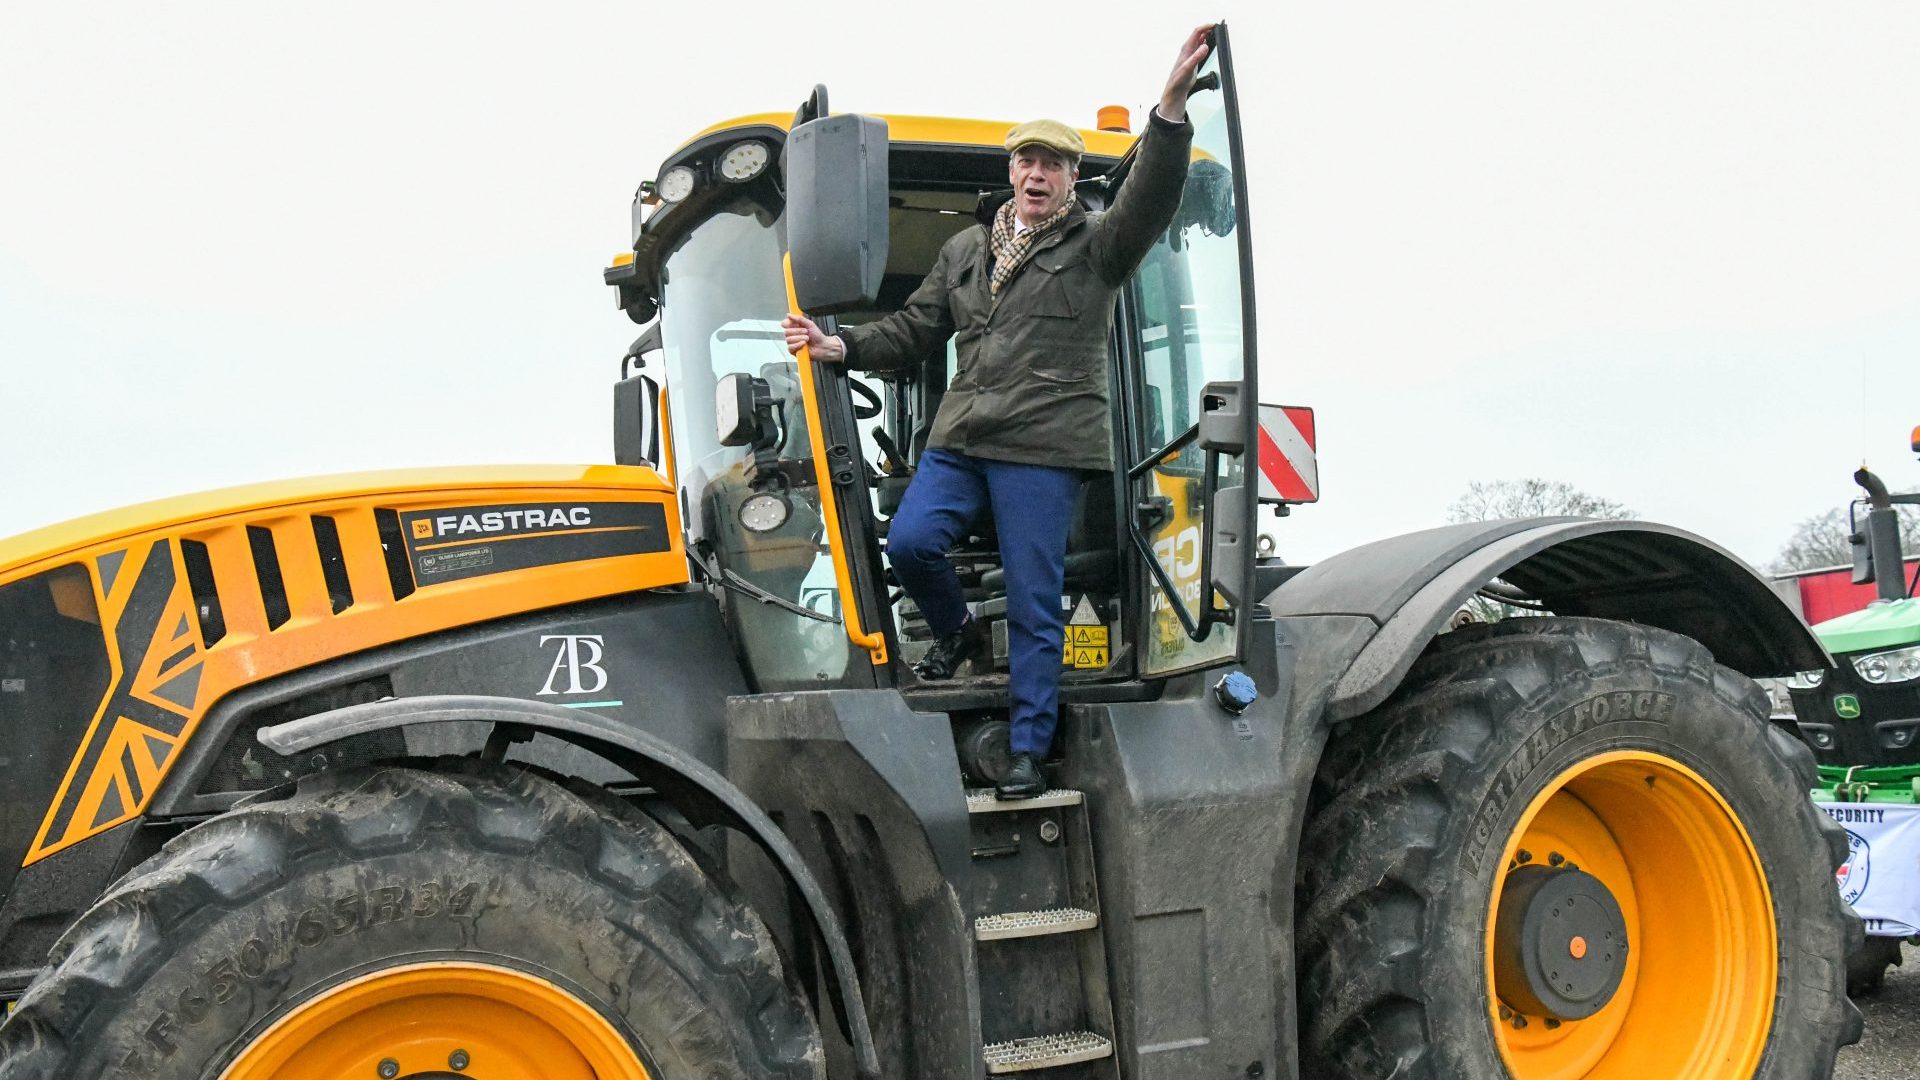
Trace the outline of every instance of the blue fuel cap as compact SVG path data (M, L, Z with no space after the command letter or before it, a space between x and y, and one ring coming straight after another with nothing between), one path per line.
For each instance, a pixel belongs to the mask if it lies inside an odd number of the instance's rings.
M1242 713L1258 699L1258 692L1253 680L1243 672L1235 671L1225 675L1215 684L1214 693L1219 704L1230 713L1237 715Z

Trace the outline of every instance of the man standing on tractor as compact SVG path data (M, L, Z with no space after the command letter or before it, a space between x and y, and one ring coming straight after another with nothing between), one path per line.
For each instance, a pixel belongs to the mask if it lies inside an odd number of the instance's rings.
M1064 619L1061 608L1067 536L1085 473L1113 468L1107 356L1115 294L1171 223L1181 200L1193 132L1184 112L1195 72L1211 51L1208 24L1187 37L1110 210L1088 214L1073 195L1085 143L1071 127L1041 119L1013 127L1007 137L1011 194L985 223L964 230L946 242L931 272L897 313L831 336L797 313L783 320L788 349L859 370L888 370L919 363L954 336L958 365L910 485L889 528L887 552L897 578L925 615L936 641L913 671L924 680L947 679L987 645L987 627L968 610L948 553L990 509L998 536L1007 586L1011 764L997 787L1002 798L1032 798L1047 788L1040 766L1056 727ZM1012 423L1009 406L1038 396L1054 400L1043 424Z

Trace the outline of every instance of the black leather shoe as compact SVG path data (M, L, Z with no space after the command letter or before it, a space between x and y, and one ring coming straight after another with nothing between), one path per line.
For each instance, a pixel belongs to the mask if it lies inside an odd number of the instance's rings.
M987 623L971 616L959 629L936 640L924 657L913 666L914 673L923 680L942 680L951 678L963 663L984 652L988 641Z
M1011 765L999 781L997 791L999 799L1008 800L1033 798L1047 791L1047 784L1035 755L1024 753L1013 754Z

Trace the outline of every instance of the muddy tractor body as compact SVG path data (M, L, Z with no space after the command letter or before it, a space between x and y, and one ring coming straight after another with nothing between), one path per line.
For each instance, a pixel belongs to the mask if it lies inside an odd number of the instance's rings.
M1005 182L1004 123L832 115L824 105L718 125L679 148L636 199L633 245L605 274L642 332L616 386L614 465L425 471L275 484L122 510L0 544L0 715L7 723L0 960L16 1009L0 1033L0 1076L262 1078L371 1076L1085 1078L1823 1075L1858 1023L1839 981L1851 920L1832 884L1845 845L1805 800L1813 763L1748 678L1826 666L1826 654L1754 573L1708 541L1655 523L1549 519L1466 524L1385 539L1302 569L1255 557L1258 504L1314 497L1311 416L1258 406L1251 237L1225 28L1190 105L1196 145L1180 215L1117 300L1108 372L1116 469L1087 477L1068 546L1060 726L1045 796L1003 802L990 789L1006 754L1005 646L950 681L910 677L928 627L887 575L885 535L955 368L952 350L881 378L786 354L777 322L790 309L860 321L892 311ZM1003 627L1006 600L990 522L952 555L977 616ZM1097 212L1126 178L1130 134L1089 129L1079 197ZM1495 583L1531 617L1448 631L1461 604Z

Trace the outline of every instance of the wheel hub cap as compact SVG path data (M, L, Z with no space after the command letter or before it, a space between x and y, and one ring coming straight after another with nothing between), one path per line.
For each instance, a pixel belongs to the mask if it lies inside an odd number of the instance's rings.
M1501 999L1520 1013L1565 1021L1589 1017L1610 1002L1626 971L1628 950L1626 925L1619 905L1606 885L1592 875L1573 867L1521 866L1508 875L1499 904L1494 961L1496 990Z

